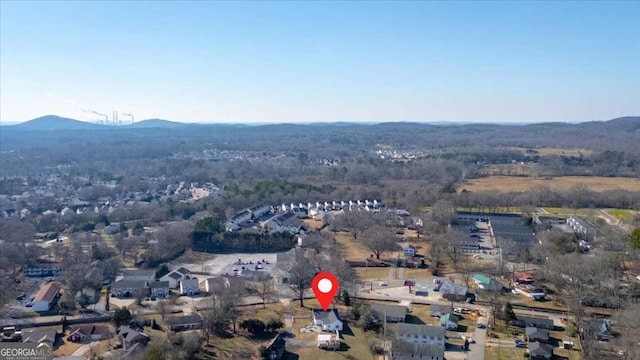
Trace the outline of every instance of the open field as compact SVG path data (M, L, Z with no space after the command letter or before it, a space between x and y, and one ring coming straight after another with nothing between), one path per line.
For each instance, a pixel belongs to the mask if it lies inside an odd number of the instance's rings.
M543 210L548 213L552 215L564 215L562 216L576 215L588 217L596 217L599 215L595 209L587 209L583 208L577 209L566 208L562 208L544 207Z
M638 212L636 211L624 209L602 209L605 211L609 214L614 217L619 221L624 223L631 224L634 220L637 215L638 217Z
M353 240L353 238L350 233L346 232L340 232L335 235L336 240L345 260L358 261L363 261L371 255L371 251L369 250L361 244Z
M468 180L457 186L458 191L465 189L472 192L493 190L502 192L517 191L528 191L537 186L546 186L553 190L564 190L579 185L583 185L592 191L621 190L640 191L640 179L615 177L577 176L564 176L551 178L548 180L541 178L498 176L489 176L484 178Z
M527 351L524 349L512 347L502 347L495 344L488 344L491 346L486 348L485 353L485 358L493 360L516 360L525 359L524 355Z

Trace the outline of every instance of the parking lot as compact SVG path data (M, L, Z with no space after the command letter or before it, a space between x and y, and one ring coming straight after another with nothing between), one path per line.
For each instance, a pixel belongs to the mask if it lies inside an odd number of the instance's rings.
M211 255L214 257L199 264L193 263L187 263L173 264L172 268L176 268L183 266L195 274L205 274L213 276L220 275L242 275L243 270L259 271L272 274L276 263L277 253L256 253L252 254L242 253L235 253L233 254L227 254Z

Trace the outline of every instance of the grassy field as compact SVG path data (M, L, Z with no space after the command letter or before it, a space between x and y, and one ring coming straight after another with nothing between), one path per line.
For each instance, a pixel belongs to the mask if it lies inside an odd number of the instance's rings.
M354 241L350 233L346 232L340 232L335 235L336 240L345 260L359 261L363 261L371 255L371 251L358 242Z
M525 359L524 355L527 351L524 349L512 347L505 347L497 346L497 344L490 345L492 346L486 348L485 353L485 358L493 360L518 360Z
M383 267L369 267L367 268L363 267L354 268L357 275L361 280L365 281L388 280L389 268Z
M546 186L554 190L561 190L568 189L577 185L584 185L592 191L617 190L621 190L640 191L640 179L630 178L603 177L591 176L568 176L556 177L546 180L542 178L521 177L499 176L489 176L484 178L468 180L457 186L458 191L466 190L475 192L492 190L501 192L518 191L528 191L537 186Z
M571 215L576 215L590 217L596 217L599 215L595 209L588 209L582 208L578 209L566 208L562 208L544 207L543 210L552 215L562 215L566 216Z
M632 210L622 209L604 209L607 213L616 218L621 222L629 224L633 222L636 216L638 216L638 212Z

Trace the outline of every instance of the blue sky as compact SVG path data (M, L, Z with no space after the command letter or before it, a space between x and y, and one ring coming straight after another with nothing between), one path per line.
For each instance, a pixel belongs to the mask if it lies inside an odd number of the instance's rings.
M0 122L22 121L50 113L88 121L100 119L89 110L111 115L113 110L134 114L137 120L154 117L189 122L427 121L513 122L606 120L622 115L640 115L640 2L361 2L208 2L78 1L62 2L0 1Z

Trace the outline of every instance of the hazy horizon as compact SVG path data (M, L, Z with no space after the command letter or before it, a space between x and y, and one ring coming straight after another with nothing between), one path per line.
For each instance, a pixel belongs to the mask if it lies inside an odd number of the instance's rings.
M283 123L362 122L483 123L586 122L640 114L640 72L636 59L640 58L640 23L635 21L640 11L639 2L191 2L2 2L0 8L0 124L23 122L49 113L93 123L114 112L134 114L136 120L157 118L188 123Z

